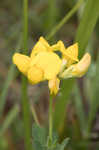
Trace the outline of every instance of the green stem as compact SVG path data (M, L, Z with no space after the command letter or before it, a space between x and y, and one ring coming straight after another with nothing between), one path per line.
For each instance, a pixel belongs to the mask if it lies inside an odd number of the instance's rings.
M31 135L30 120L30 112L29 107L30 109L29 104L27 93L27 80L23 75L22 77L22 100L23 114L24 128L24 134L25 146L26 150L31 150L31 141L30 143L31 139Z
M53 123L53 113L52 106L53 102L52 99L53 101L52 96L50 96L49 105L49 135L50 145L52 142L52 137Z
M54 24L55 26L56 18L56 0L48 0L48 4L49 8L48 16L47 25L48 23L47 27L47 31L49 29L50 30L53 26Z
M32 150L31 139L31 131L30 116L30 110L28 98L27 91L27 81L26 77L22 76L22 100L23 114L24 128L24 132L25 136L24 134L25 145L25 149L28 150ZM28 44L28 0L24 0L23 3L23 11L24 15L23 26L24 29L23 34L23 43L24 49L23 53L26 54L28 53L27 49L28 45L27 42Z
M46 35L46 39L48 40L52 38L56 33L58 31L59 31L62 26L69 20L78 9L81 5L83 1L84 0L78 0L80 1L76 4L75 5L71 10L70 12L69 10L69 13L65 15L65 17L58 23L60 24L58 24L54 27L50 33L50 35L49 33L47 37Z
M40 124L36 113L33 105L31 105L31 111L34 119L37 125L40 126Z
M28 41L28 0L24 0L23 7L23 14L24 12L23 16L24 14L23 18L24 16L23 25L24 30L23 35L24 49L24 53L27 54L28 53L27 49L28 45L27 47L28 43L27 45Z

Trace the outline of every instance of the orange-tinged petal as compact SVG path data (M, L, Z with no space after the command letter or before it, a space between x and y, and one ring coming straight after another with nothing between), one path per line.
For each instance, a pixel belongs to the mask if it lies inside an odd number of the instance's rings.
M27 56L19 53L15 53L13 56L13 62L17 67L20 71L21 72L25 75L27 75L28 70L29 68L29 64L31 59Z

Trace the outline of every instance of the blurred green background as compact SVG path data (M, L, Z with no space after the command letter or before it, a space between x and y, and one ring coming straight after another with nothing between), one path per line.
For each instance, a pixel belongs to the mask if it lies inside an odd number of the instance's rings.
M82 150L86 149L95 150L99 150L99 57L98 53L99 49L99 22L98 18L99 14L99 0L33 0L29 0L28 5L28 52L30 53L34 45L40 36L44 36L50 44L52 44L61 39L67 47L75 42L76 40L79 44L79 53L81 58L84 53L88 51L92 57L92 62L87 74L82 78L74 80L70 79L71 80L61 81L60 91L54 100L53 110L54 118L54 130L58 133L60 138L60 142L67 137L71 138L69 146L65 149L72 150ZM23 25L24 27L23 18L23 0L1 0L0 3L0 150L24 150L24 135L23 137L24 129L21 99L21 75L12 63L12 55L17 51L23 52ZM35 108L39 122L42 126L47 127L48 121L48 114L49 94L46 82L38 85L33 86L28 83L28 92L29 102L32 107ZM31 118L31 125L33 124L34 120L30 112ZM67 15L67 19L62 22L62 19Z

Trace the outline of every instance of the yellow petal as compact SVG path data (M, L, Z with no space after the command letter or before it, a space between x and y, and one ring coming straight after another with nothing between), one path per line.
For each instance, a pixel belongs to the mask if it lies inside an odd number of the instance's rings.
M63 50L63 56L67 61L67 66L69 66L76 61L78 61L78 44L77 43L73 44L73 45L68 47L64 52Z
M59 73L61 65L61 60L58 55L52 52L41 52L32 60L30 65L33 66L35 64L44 71L44 78L48 80L53 78Z
M50 94L55 94L56 95L58 93L59 89L60 80L59 79L55 77L54 79L50 80L49 79L48 85L50 90Z
M13 63L17 66L20 71L21 72L25 75L27 75L28 70L29 68L30 58L28 56L20 54L21 53L15 53L13 57Z
M31 53L31 56L29 57L34 58L34 56L36 56L39 52L43 51L47 51L46 47L39 41L38 41L34 47Z
M74 69L72 73L73 76L81 77L82 76L86 73L91 62L91 58L90 54L86 53L83 57L83 58L79 61L80 62L74 65Z
M65 47L62 41L58 41L57 44L52 45L51 47L52 51L61 51L61 52L65 51Z
M46 40L42 37L39 38L41 39L39 39L42 44L47 48L51 47L50 46Z
M28 74L28 78L31 84L36 84L40 82L44 79L44 74L42 70L35 65L29 69Z
M50 47L46 40L42 37L40 37L39 40L35 45L32 50L31 54L31 58L35 58L33 57L35 56L40 52L45 51L49 51Z

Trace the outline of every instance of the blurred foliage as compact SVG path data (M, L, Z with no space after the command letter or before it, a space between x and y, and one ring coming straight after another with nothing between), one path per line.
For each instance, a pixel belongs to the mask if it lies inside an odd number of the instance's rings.
M87 149L94 150L92 149L99 150L99 104L98 100L99 94L99 53L98 55L99 49L99 22L98 18L99 14L99 0L84 0L81 6L75 14L69 19L67 23L63 25L60 29L49 41L55 43L58 40L63 40L66 46L72 44L75 38L80 44L80 55L83 55L84 50L89 51L92 55L92 63L86 76L80 79L76 79L74 87L72 79L61 83L61 88L59 93L53 102L54 117L54 126L59 135L59 144L64 138L70 137L70 143L66 149L71 150L80 150ZM23 28L23 2L19 0L9 0L5 1L1 0L0 3L0 101L0 150L25 150L24 145L23 134L24 136L23 126L21 102L21 82L20 73L17 72L15 67L12 65L12 54L17 50L22 52L23 50L22 36ZM28 51L30 52L35 43L40 36L47 36L53 29L74 6L79 0L31 0L29 3L29 14L28 16L29 20ZM48 119L48 99L49 95L47 86L45 82L38 85L32 86L28 84L29 103L34 106L38 119L40 125L44 127L47 131ZM33 140L39 135L33 134ZM32 120L30 125L34 124L34 120ZM41 130L40 130L39 134L42 135ZM1 116L1 111L3 113ZM63 149L59 147L59 149ZM32 143L32 136L31 141Z
M36 124L34 124L32 130L33 144L33 148L37 150L47 150L45 149L50 150L64 150L67 146L69 142L69 138L64 139L64 140L60 145L58 142L58 138L57 134L53 133L52 142L50 145L48 134L46 128L41 127Z

